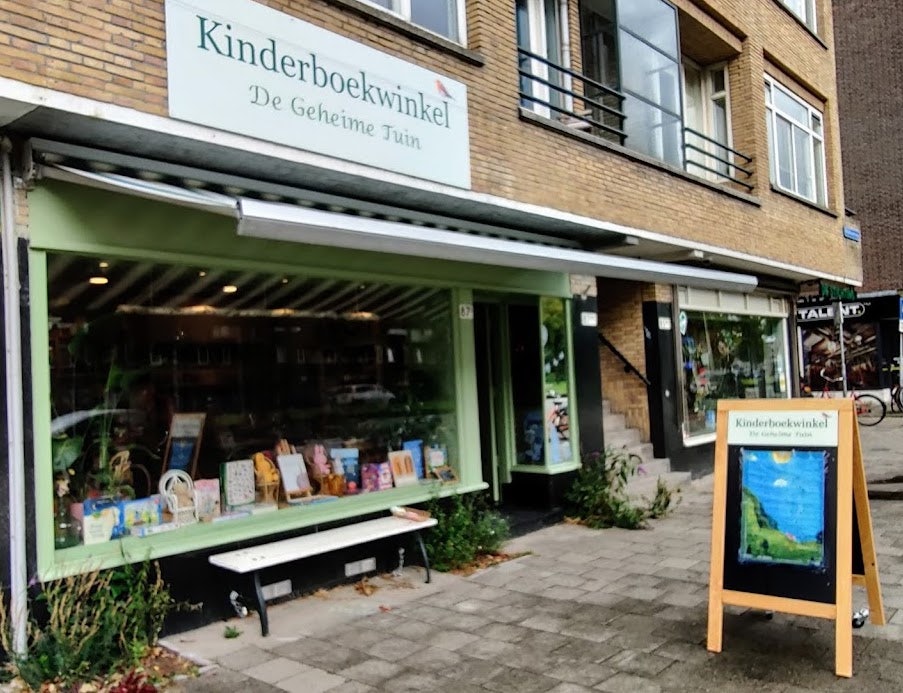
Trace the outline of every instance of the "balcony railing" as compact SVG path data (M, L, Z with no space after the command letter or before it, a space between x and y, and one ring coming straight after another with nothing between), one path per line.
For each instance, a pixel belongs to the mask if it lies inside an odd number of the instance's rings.
M519 94L522 104L534 112L545 113L555 120L571 128L623 145L626 139L624 124L626 117L623 111L624 95L618 91L523 48L518 48L520 84Z
M753 158L735 150L692 128L684 127L684 164L687 172L736 184L750 191L755 187L748 182L753 174L752 166Z
M627 147L631 147L625 125L627 116L624 110L626 94L523 48L518 48L520 86L519 93L521 104L528 109L575 130ZM755 187L749 182L753 175L752 158L690 127L683 127L681 144L683 165L687 172L715 181L735 184L750 191Z

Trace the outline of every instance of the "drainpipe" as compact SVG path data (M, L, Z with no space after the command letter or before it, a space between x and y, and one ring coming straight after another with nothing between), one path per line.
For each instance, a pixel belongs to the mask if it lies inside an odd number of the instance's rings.
M569 4L568 0L559 0L559 9L561 40L561 61L563 66L572 70L574 69L571 63L571 52L569 22ZM563 87L569 91L573 91L573 84L571 74L564 73ZM573 97L569 94L564 94L564 108L569 111L573 112Z
M10 159L12 144L5 136L0 143L0 234L2 238L2 257L6 375L7 443L9 498L10 603L14 654L25 656L27 648L27 618L28 614L27 593L24 438L20 303L21 288L20 284L14 206L14 193Z

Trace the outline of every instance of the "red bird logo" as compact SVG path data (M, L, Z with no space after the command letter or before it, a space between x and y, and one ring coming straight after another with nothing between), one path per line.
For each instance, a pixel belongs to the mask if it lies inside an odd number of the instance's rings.
M442 97L447 99L454 100L452 96L448 91L442 82L436 78L435 85L438 92Z

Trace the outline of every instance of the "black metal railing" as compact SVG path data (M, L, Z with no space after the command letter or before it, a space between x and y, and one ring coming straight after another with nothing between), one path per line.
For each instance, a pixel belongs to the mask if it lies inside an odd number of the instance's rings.
M748 182L754 173L751 166L754 159L690 127L684 127L684 166L687 171L699 175L710 175L725 181L732 182L751 191L754 186Z
M601 344L609 349L615 357L619 359L623 364L625 373L631 373L641 380L647 388L651 387L651 383L647 377L637 369L623 353L619 350L600 332L598 332L598 338Z
M623 145L627 136L624 127L626 116L623 110L624 94L579 73L523 48L518 49L520 84L519 94L522 104L534 111L543 108L554 114L554 119L566 125L595 136L614 141ZM544 76L532 68L537 64L544 66ZM547 92L543 97L537 94L543 91ZM570 80L571 87L564 86Z

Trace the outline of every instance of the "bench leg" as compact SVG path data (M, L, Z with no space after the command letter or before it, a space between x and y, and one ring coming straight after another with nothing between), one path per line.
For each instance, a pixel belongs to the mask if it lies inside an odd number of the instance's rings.
M423 560L426 573L425 583L431 583L430 567L429 560L421 534L419 531L414 533L420 549Z
M257 603L257 608L261 625L261 633L264 638L269 635L269 630L266 603L263 595L259 572L258 570L253 573L253 582Z

